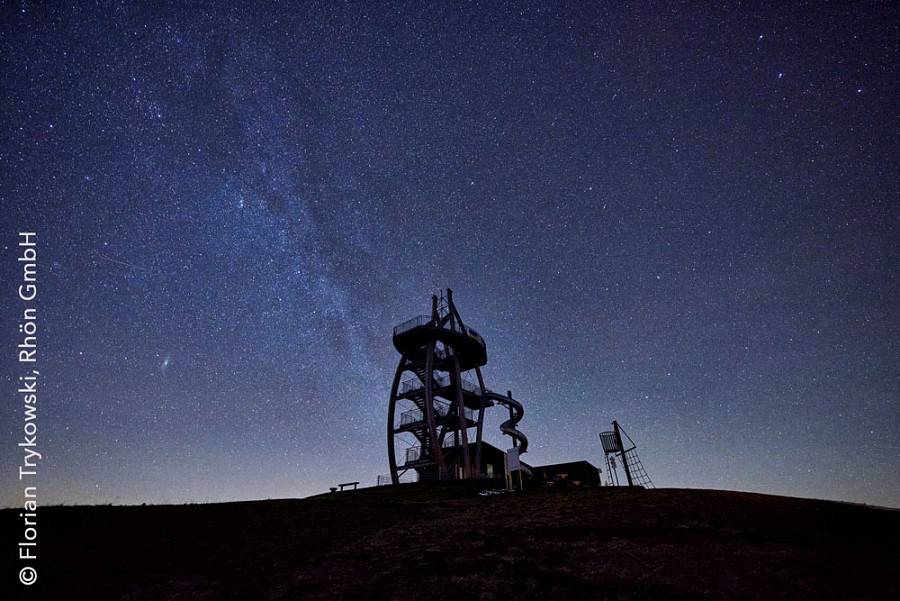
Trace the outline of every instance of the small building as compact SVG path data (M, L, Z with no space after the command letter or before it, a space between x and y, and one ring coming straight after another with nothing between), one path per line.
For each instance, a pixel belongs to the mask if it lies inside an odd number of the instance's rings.
M597 487L601 486L600 470L588 461L571 462L532 467L533 480L531 485L539 487Z
M502 480L505 478L505 462L506 452L484 441L482 445L481 469L483 475L488 478L494 478ZM534 470L531 466L520 459L520 464L527 470Z
M479 470L480 477L484 478L505 480L505 462L506 452L486 442L482 442ZM438 479L436 470L419 470L418 481L432 481ZM458 480L464 477L461 467L457 465L455 469L448 474L450 479ZM448 446L443 449L449 458L461 452L459 447ZM473 465L475 462L475 444L470 444L469 451ZM526 469L534 469L526 463L519 460Z

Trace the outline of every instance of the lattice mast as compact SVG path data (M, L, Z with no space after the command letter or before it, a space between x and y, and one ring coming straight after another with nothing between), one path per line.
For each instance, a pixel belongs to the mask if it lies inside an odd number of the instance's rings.
M624 430L619 425L617 421L612 421L613 430L599 434L603 448L608 469L618 485L618 477L615 465L615 456L620 458L626 477L629 486L640 486L653 489L653 485L637 453L637 447ZM627 449L623 441L623 435L630 445Z
M623 451L621 453L621 459L629 487L634 486L627 461L627 452ZM614 430L614 434L617 445L620 450L624 449L624 448L618 423L614 420L612 423Z

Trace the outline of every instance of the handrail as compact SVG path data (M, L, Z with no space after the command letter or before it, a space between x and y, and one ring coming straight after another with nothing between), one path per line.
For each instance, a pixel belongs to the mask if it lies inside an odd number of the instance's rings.
M397 325L393 330L393 335L395 336L417 327L433 324L433 321L430 315L419 315Z
M406 472L398 477L398 483L414 483L418 481L418 473L414 472ZM377 475L377 486L393 485L392 476L389 474L385 475Z
M421 410L417 408L413 408L406 411L401 414L400 426L403 426L424 421L424 416ZM449 414L450 406L448 403L434 403L434 411L436 415L442 418ZM470 409L464 409L464 415L467 420L475 421L475 412Z
M423 417L421 412L417 409L411 409L401 414L400 426L403 426L422 421Z
M401 383L400 388L400 394L404 394L424 388L424 383L417 377L411 377ZM477 396L481 396L481 389L479 385L467 379L461 380L461 387L466 391ZM450 381L449 376L441 376L432 380L435 388L442 388L450 386ZM491 392L486 390L487 393Z
M462 379L461 384L462 388L467 391L479 397L481 393L481 389L479 385L474 383L467 379Z
M418 327L427 326L438 327L430 315L418 315L395 326L392 333L396 337L403 333ZM474 339L481 346L485 346L485 342L483 338L477 331L472 328L467 326L463 326L463 331L458 333L464 334L470 338Z

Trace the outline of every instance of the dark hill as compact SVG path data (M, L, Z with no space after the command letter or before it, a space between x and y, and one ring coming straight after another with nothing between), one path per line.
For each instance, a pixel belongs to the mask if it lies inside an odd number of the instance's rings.
M12 589L15 595L2 598L167 600L172 599L792 599L900 599L900 512L842 503L709 490L548 489L487 497L476 496L471 485L404 485L330 494L304 499L201 505L128 507L49 507L39 509L38 583L28 590L17 582L16 545L24 532L18 509L1 511L3 591Z

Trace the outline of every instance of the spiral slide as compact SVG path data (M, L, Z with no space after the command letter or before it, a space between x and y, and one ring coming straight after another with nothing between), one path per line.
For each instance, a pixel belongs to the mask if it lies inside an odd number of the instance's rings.
M504 396L489 390L486 390L486 398L496 402L505 406L510 410L511 417L500 425L501 432L513 438L514 444L518 449L520 456L527 451L528 443L528 438L515 426L522 420L524 413L524 409L521 403L509 396ZM524 464L520 464L522 472L529 477L533 474Z

